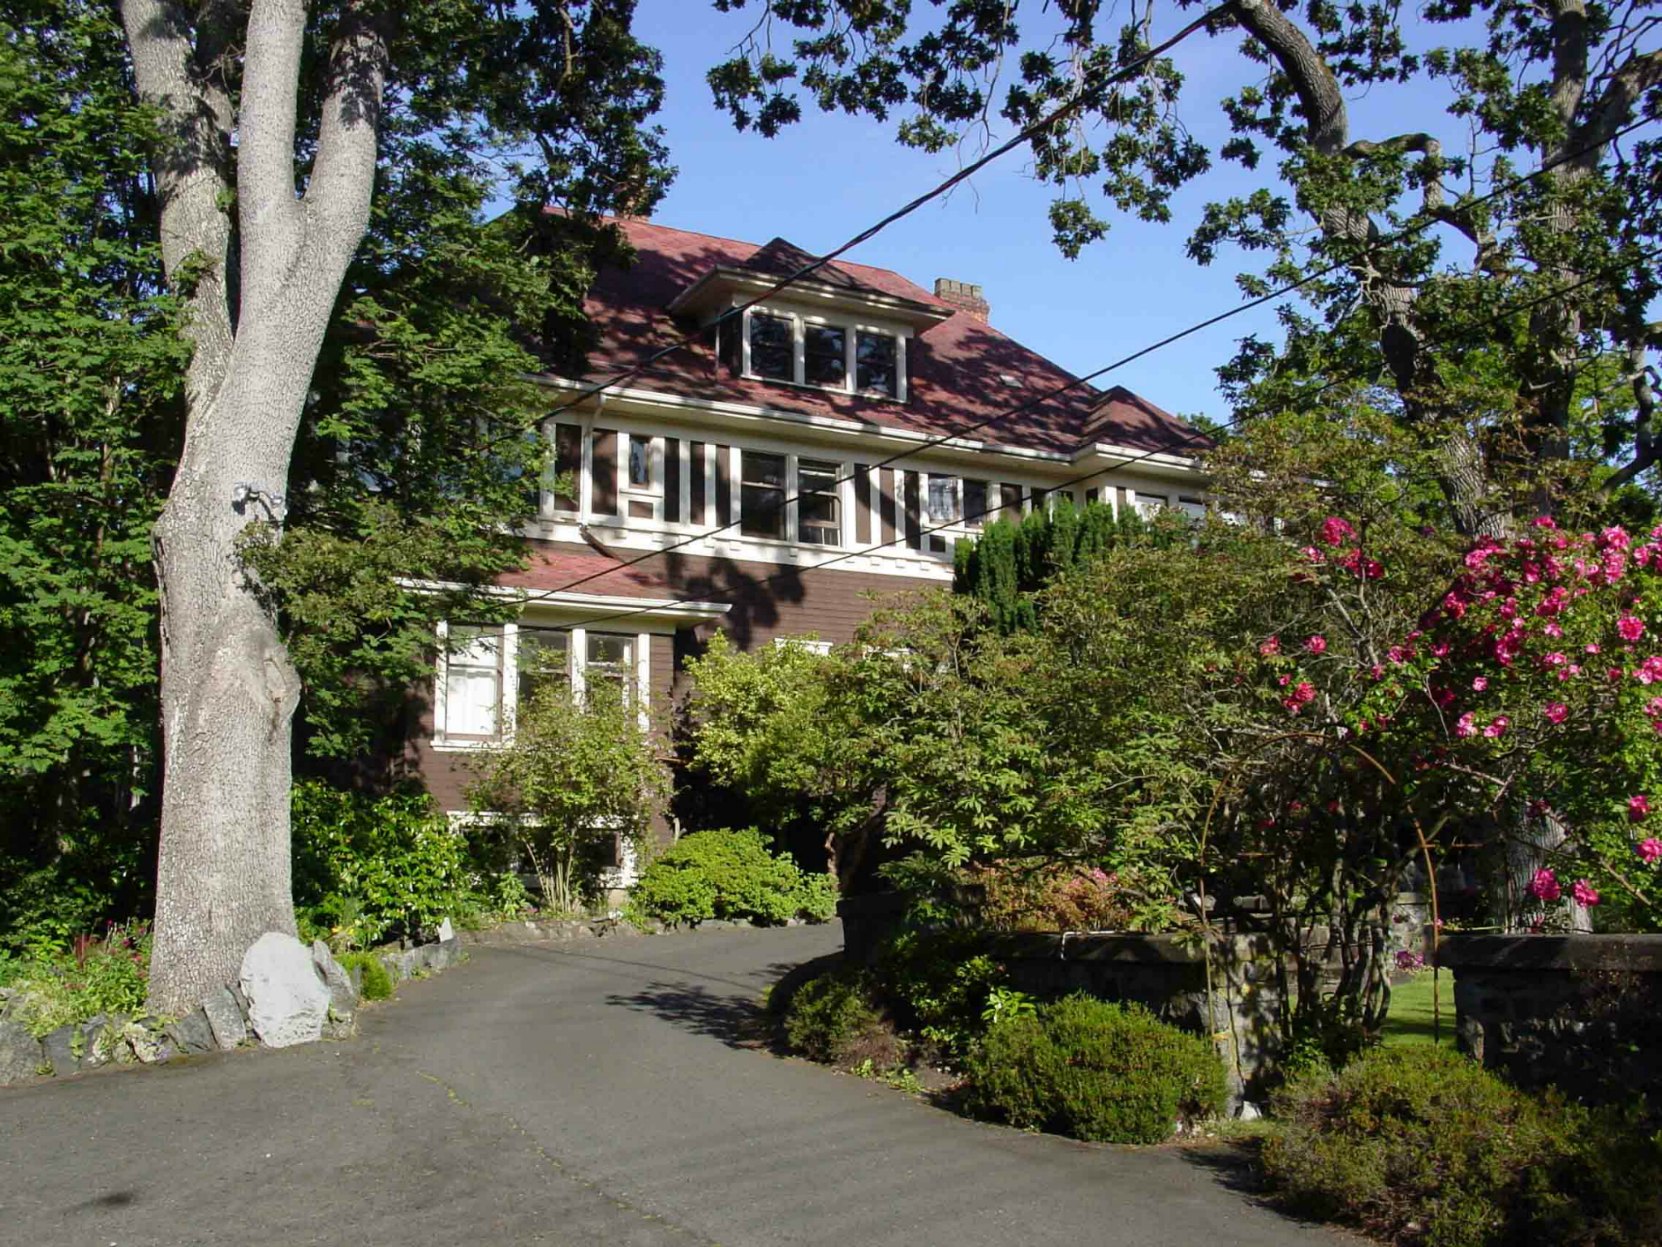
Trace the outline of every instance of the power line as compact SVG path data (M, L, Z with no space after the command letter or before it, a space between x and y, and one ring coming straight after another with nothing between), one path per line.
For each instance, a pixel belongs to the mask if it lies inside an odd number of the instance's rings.
M876 471L1006 419L1031 411L1050 401L1206 329L1277 300L1349 265L1349 260L1334 261L1276 289L1197 322L1088 373L1054 387L1019 404L941 434L831 481L833 488L856 478L860 471ZM654 558L695 545L743 523L743 516L620 561L614 566L587 574L524 599L532 601L566 592ZM1605 140L1561 153L1529 174L1521 175L1477 198L1462 201L1460 208L1467 212L1522 187L1588 152L1603 147L1656 120L1647 116L1624 127ZM1442 216L1423 217L1369 243L1371 247L1391 246L1444 221ZM761 515L782 510L803 497L800 492L764 505ZM767 298L772 291L724 313L715 324ZM599 391L591 389L556 410L555 415ZM660 352L636 367L642 367L681 347L679 343ZM917 198L898 214L903 215L939 191ZM1202 439L1204 434L1181 439L1171 445L1180 447ZM1150 457L1146 453L1116 465L1116 470ZM1018 140L1020 136L982 160L994 159ZM853 240L824 258L828 260L854 246ZM883 226L879 225L859 237L868 237ZM614 382L606 381L599 388L606 389Z
M1465 327L1454 339L1437 344L1445 347L1484 330L1498 326L1510 318L1567 295L1587 285L1605 278L1606 274L1595 273L1503 310L1478 325ZM806 568L791 567L753 582L748 588L764 586L778 580L797 579L854 558L910 540L913 534L901 532L889 541L846 551ZM666 608L664 602L657 603L584 620L582 626L587 627L658 612ZM921 544L934 534L961 524L964 519L981 518L1003 508L988 506L976 514L922 528L915 534ZM1101 469L1097 468L1049 487L1046 492L1063 492L1100 475ZM1309 401L1344 383L1363 379L1359 373L1334 378L1303 397ZM678 597L667 604L672 606L724 600L721 594L713 597ZM1123 467L1167 450L1146 452L1117 466ZM1246 419L1243 413L1223 423L1219 428L1230 429ZM1198 431L1176 444L1184 445L1208 436ZM1649 263L1662 257L1662 249L1643 257ZM615 574L631 564L621 564L604 574ZM535 600L535 594L521 602Z

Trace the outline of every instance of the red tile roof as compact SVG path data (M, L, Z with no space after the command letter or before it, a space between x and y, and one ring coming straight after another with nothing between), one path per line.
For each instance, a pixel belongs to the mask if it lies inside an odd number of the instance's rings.
M711 344L701 342L670 355L627 383L631 388L658 389L684 396L741 402L804 414L835 417L934 435L950 435L1073 380L1072 375L976 318L961 311L891 270L840 261L815 275L821 281L922 303L954 314L916 335L907 351L908 402L902 403L781 385L733 376L718 364ZM675 324L665 309L681 292L718 265L774 271L803 252L781 238L759 245L671 228L638 219L616 221L637 253L630 269L604 268L591 289L586 308L599 336L586 379L593 381L632 365L676 339L688 326ZM1192 451L1200 445L1191 426L1120 386L1104 391L1083 384L1018 415L996 419L963 435L993 444L1066 453L1098 441L1150 450Z

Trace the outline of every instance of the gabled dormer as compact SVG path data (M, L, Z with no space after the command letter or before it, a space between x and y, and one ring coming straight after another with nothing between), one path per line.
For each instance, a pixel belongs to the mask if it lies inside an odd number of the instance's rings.
M915 335L949 318L953 310L881 291L836 264L828 264L776 296L768 293L780 280L812 264L816 258L782 238L775 238L740 264L713 266L680 292L669 305L669 312L711 326L731 309L764 295L763 301L715 327L717 357L731 375L747 379L899 402L907 401L907 353Z

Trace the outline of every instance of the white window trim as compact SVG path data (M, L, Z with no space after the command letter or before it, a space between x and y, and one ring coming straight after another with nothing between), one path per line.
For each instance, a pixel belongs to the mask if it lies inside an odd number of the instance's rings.
M889 326L859 320L802 312L766 304L758 304L745 310L741 323L740 370L747 379L881 400L907 402L907 345L911 335ZM762 377L753 368L751 358L751 318L758 314L785 320L792 325L792 378ZM805 329L810 324L842 329L845 336L845 364L843 385L835 386L807 382L805 368ZM895 347L895 393L891 395L873 390L862 390L857 387L857 345L860 332L891 338Z
M739 528L742 540L777 547L800 547L807 550L842 550L853 547L852 522L854 512L853 493L853 466L834 457L794 451L734 446L732 460L732 523ZM742 533L742 508L743 454L747 452L783 458L785 462L785 537L781 539ZM837 481L838 519L838 540L834 543L805 543L800 540L800 485L799 466L802 458L830 466Z
M429 744L437 752L465 752L488 751L512 742L518 707L518 642L520 622L511 620L501 625L498 665L498 731L494 737L451 738L447 732L448 704L447 693L450 621L440 621L436 627L439 643L434 676L434 732ZM651 666L650 659L651 632L605 632L632 639L635 674L635 703L638 723L643 731L650 729ZM582 622L559 628L569 633L568 658L570 683L575 697L582 698L586 693L587 643L589 630Z

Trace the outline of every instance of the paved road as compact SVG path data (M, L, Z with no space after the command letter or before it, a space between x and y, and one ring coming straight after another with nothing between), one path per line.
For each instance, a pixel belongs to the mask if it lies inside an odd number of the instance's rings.
M339 1244L548 1244L905 1247L1107 1247L1336 1245L1340 1237L1284 1219L1231 1190L1228 1170L1178 1150L1125 1150L1084 1145L973 1123L869 1083L748 1047L739 1039L761 990L786 967L836 947L835 927L711 933L480 950L467 965L402 988L399 1000L369 1012L358 1040L282 1051L225 1053L150 1069L116 1069L0 1093L0 1243L134 1246Z

